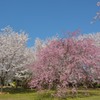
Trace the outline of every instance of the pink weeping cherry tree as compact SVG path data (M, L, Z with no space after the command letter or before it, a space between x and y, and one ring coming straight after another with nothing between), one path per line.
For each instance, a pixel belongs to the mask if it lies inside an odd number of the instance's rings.
M32 81L28 84L30 84L31 88L36 88L41 89L45 87L46 86L51 89L54 85L60 87L65 87L69 85L69 83L74 84L86 84L98 81L99 82L100 70L100 47L94 45L94 43L93 39L85 38L81 40L77 40L73 38L64 38L66 39L61 39L49 41L44 48L41 49L37 54L37 58L38 58L34 63L31 68L33 72L33 76Z

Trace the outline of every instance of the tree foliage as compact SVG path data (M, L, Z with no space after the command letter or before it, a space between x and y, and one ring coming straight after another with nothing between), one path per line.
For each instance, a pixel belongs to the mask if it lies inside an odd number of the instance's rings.
M31 87L36 88L42 88L46 86L49 88L53 87L56 83L56 86L65 87L69 85L71 83L72 85L77 84L83 84L88 85L88 83L96 82L100 82L100 61L100 46L95 45L96 42L91 38L85 38L87 37L78 39L74 38L68 38L53 40L46 44L46 46L40 50L37 54L38 61L37 59L33 64L32 68L33 72L33 78L31 82L30 83Z
M97 13L96 11L96 15L94 17L92 22L90 23L94 23L96 20L100 20L100 9ZM97 1L97 6L100 7L100 0L98 3Z
M13 30L11 27L7 27L1 31L0 34L0 82L2 86L6 83L6 84L13 80L13 79L20 80L25 79L30 76L29 75L28 68L25 66L29 66L27 65L30 64L33 60L32 53L33 53L31 48L27 48L26 44L28 39L27 33L26 35L24 32L18 33L14 31Z

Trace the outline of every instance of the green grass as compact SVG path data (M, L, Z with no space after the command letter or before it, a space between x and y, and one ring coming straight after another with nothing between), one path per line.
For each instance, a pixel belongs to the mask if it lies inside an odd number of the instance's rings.
M84 93L83 92L85 91L81 90L77 91L79 92L77 96L75 97L71 97L69 93L69 95L68 99L65 99L55 98L52 96L50 95L55 91L48 91L50 92L47 91L35 92L31 90L20 89L22 88L16 90L14 89L13 89L9 88L11 89L7 88L3 91L8 92L10 93L8 94L0 94L0 100L100 100L100 90L99 89L97 90L89 90L88 93L89 91L89 96L85 96L83 95Z

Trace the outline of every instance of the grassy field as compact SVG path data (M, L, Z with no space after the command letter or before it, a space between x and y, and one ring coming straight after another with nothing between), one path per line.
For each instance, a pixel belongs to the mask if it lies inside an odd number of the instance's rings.
M5 94L0 94L0 100L100 100L100 90L99 89L97 90L89 90L88 93L89 91L89 96L84 96L83 94L83 90L82 90L77 91L80 93L75 97L74 98L69 96L67 99L63 99L57 98L52 97L51 94L53 91L45 92L44 91L40 92L35 92L30 90L26 90L20 89L16 90L6 89L6 91L10 92Z

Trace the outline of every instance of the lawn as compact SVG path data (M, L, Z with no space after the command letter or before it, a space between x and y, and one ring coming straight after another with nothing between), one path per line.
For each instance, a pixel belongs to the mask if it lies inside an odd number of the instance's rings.
M81 90L77 91L79 92L78 96L74 97L75 98L69 97L67 98L69 99L64 99L56 98L52 97L51 94L53 91L45 92L44 91L40 92L36 92L29 90L25 90L21 89L15 90L7 89L5 90L10 92L6 94L0 94L0 100L99 100L100 98L100 89L93 90L89 90L89 96L83 96L82 92L83 94L83 91Z

